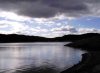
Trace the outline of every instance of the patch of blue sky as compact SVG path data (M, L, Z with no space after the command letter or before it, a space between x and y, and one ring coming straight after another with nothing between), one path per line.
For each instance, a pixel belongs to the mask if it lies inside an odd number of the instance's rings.
M56 20L53 22L58 23L65 24L65 26L68 22L68 20L66 19L62 19L60 20Z
M76 19L69 21L69 24L73 25L75 27L80 27L87 28L91 28L100 29L100 18L98 17L86 17L82 18Z
M20 21L16 20L8 19L4 17L0 17L0 20L4 20L14 22L25 23L25 21Z
M8 26L9 27L1 28L0 29L0 30L5 31L11 31L12 27Z

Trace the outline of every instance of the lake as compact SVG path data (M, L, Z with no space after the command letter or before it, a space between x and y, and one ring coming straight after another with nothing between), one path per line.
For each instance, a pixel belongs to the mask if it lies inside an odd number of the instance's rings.
M69 68L78 63L81 61L82 57L81 55L86 52L81 50L80 50L64 46L67 42L54 42L56 43L50 42L41 43L43 42L38 42L36 43L0 43L0 73L59 73L64 70Z

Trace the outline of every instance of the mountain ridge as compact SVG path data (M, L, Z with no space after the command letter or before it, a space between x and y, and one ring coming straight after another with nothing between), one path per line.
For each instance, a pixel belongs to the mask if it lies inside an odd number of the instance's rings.
M88 38L96 36L100 36L100 34L98 33L85 33L87 34L75 35L71 34L62 36L62 37L49 38L38 36L30 36L26 35L12 34L0 34L0 42L3 43L9 42L7 43L14 42L70 42L79 40Z

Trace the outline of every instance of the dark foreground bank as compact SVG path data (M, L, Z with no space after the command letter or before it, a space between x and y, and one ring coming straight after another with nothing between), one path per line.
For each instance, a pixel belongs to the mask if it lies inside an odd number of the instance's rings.
M70 43L64 46L67 46L77 48L83 49L88 51L88 53L82 55L83 59L81 60L83 61L69 69L62 72L60 73L100 73L100 36L94 36L96 37L92 37L80 40Z
M82 62L81 62L78 64L69 69L62 72L60 73L100 73L100 52L94 51L96 52L90 52L88 55L87 53L82 55L83 57Z

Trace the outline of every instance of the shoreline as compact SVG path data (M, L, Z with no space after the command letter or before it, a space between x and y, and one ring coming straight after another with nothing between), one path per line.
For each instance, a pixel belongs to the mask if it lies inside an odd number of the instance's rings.
M67 70L60 72L63 73L100 73L100 52L98 51L89 51L89 53L86 53L82 55L82 61L79 63L68 69L65 69Z
M82 61L81 61L77 64L76 64L72 67L61 72L59 73L81 73L82 69L90 60L91 54L89 53L86 53L82 54Z

